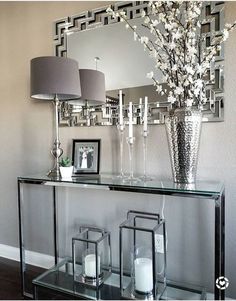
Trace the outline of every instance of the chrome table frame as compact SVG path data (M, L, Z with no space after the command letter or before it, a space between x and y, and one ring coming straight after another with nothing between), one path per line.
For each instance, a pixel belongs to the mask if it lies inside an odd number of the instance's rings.
M57 186L74 187L90 189L91 188L108 190L113 191L123 191L140 193L151 194L176 196L194 198L213 199L215 206L215 231L214 252L215 256L214 267L214 281L221 276L225 276L225 190L223 186L220 192L198 191L193 191L189 192L188 190L180 191L166 188L156 187L149 188L144 186L142 187L112 184L105 185L97 184L92 184L91 181L86 182L83 178L74 182L55 179L45 180L45 178L36 177L34 178L30 177L18 177L18 202L19 224L20 261L21 271L21 284L22 294L24 297L33 298L33 295L26 292L25 289L25 275L26 271L25 250L23 223L24 218L23 213L24 202L23 193L23 184L32 184L52 186L53 217L54 254L55 264L58 264L58 245L57 222L57 212L56 189ZM225 296L225 290L220 290L215 284L214 291L214 300L224 300Z

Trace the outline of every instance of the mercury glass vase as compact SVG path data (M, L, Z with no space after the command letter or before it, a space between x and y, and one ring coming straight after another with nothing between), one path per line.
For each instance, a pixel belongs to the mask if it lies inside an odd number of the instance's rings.
M165 122L171 162L174 182L179 183L194 183L196 179L199 146L201 129L202 118L202 114L200 110L196 108L188 107L175 109L166 119Z

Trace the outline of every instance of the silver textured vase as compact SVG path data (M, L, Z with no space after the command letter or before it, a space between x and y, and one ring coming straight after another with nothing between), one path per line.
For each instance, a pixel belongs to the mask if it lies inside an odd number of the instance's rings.
M189 107L184 108L179 108L174 110L165 120L166 129L169 147L174 182L179 183L194 183L196 178L199 145L200 139L202 116L202 114L200 110Z

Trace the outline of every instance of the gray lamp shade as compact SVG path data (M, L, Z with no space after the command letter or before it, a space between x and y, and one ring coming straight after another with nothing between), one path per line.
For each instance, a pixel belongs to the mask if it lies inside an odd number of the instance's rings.
M31 97L36 99L49 100L53 100L57 94L58 100L62 101L80 98L81 94L80 80L78 66L78 62L72 59L61 57L47 56L42 57L38 57L31 60Z
M77 101L69 102L76 105L83 105L87 103L88 101L88 105L95 106L103 103L106 101L105 90L105 78L104 73L101 72L96 70L88 69L80 69L79 71L80 75L81 91L81 98Z

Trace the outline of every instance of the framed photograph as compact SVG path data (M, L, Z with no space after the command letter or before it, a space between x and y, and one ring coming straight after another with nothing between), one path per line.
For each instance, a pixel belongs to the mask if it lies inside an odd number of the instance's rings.
M73 142L72 157L74 169L74 174L99 174L100 162L100 140L90 140L86 139L82 140L78 140L74 139Z

